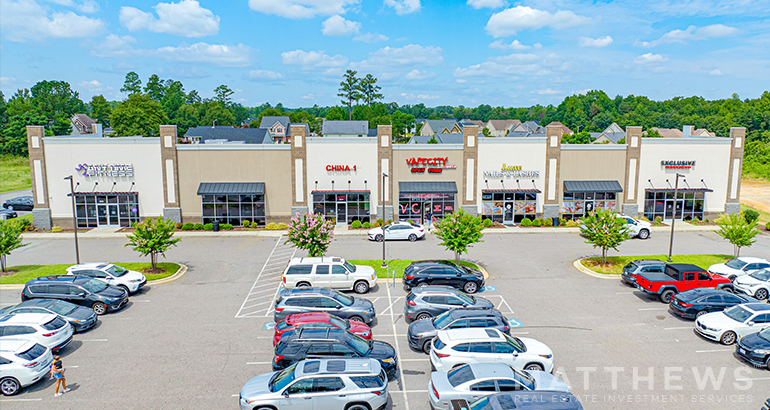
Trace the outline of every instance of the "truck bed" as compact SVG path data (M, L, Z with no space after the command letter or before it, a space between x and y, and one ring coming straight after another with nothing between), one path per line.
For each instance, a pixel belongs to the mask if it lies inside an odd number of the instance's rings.
M645 272L637 274L637 277L642 277L650 282L654 282L669 281L673 282L678 281L665 273L655 272Z

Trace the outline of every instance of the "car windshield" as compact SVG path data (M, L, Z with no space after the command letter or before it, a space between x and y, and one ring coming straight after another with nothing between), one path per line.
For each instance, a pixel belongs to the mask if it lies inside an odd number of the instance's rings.
M474 297L461 292L457 292L456 296L463 300L465 304L471 305L475 305L476 301Z
M271 392L276 392L281 390L293 381L294 381L295 377L294 371L296 367L296 363L277 373L273 376L269 382L269 388Z
M345 261L344 265L348 270L348 271L352 272L356 272L356 266L347 261Z
M450 316L451 311L447 311L443 313L442 313L434 318L433 321L434 327L438 329L442 329L448 325L452 320Z
M471 368L470 365L465 365L454 368L447 373L447 378L450 383L454 388L461 384L474 379L475 377Z
M346 306L350 306L354 303L354 299L351 297L341 293L337 292L335 292L333 296L334 298L335 299L341 303Z
M624 271L631 272L635 271L636 267L636 266L633 262L629 262L623 269Z
M29 349L23 352L17 354L17 356L23 359L30 361L34 360L46 353L47 348L39 344L36 344Z
M121 267L114 265L112 265L106 269L107 272L116 277L122 277L129 271Z
M747 263L737 259L735 259L728 261L725 265L733 269L740 269L744 267Z
M473 403L469 406L470 410L493 410L489 397L485 397Z
M526 350L526 346L522 343L520 339L513 337L510 336L506 334L503 334L509 343L513 345L520 352L525 352Z
M511 369L515 372L514 379L522 385L528 390L535 390L535 383L534 379L529 374L517 369L513 368Z
M766 281L770 281L770 270L766 269L762 269L750 275L752 277L758 280L768 282Z
M329 322L333 325L339 328L344 329L348 329L350 326L349 322L346 321L339 318L335 316L330 316L329 318Z
M82 287L89 292L93 293L97 293L106 289L107 289L108 285L101 281L94 279L92 279L82 284Z
M766 328L758 333L758 336L768 342L770 342L770 328Z
M748 311L739 305L737 305L724 311L725 315L734 320L742 323L751 316L751 312Z
M48 309L60 315L65 316L71 313L76 310L78 306L68 302L58 300L48 307Z
M350 346L358 353L362 356L366 356L371 349L370 342L353 333L348 333L349 338L348 341Z

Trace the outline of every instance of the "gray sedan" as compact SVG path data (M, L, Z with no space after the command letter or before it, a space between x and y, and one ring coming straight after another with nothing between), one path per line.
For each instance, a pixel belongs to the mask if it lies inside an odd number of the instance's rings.
M81 332L91 328L97 323L97 316L92 309L73 304L65 301L52 299L31 299L18 304L0 309L0 315L20 313L52 313L60 316L72 325L75 332Z
M541 371L520 371L500 363L486 363L459 366L447 372L433 372L429 384L429 395L433 408L451 410L450 400L463 399L470 402L497 392L507 392L541 390L568 392L569 388L564 382L549 373Z

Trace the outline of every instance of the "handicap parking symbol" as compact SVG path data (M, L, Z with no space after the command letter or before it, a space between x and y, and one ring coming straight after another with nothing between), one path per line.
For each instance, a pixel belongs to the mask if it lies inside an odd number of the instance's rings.
M485 285L478 291L481 292L489 292L496 291L496 290L495 286L489 285Z
M506 320L508 321L511 328L516 328L523 327L523 325L521 321L517 319L513 319L509 318Z
M262 330L273 330L275 326L275 322L266 322L263 327Z

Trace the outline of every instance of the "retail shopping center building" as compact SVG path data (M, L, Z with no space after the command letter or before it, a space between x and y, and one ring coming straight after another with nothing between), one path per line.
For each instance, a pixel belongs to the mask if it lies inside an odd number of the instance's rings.
M41 228L73 226L69 176L74 178L77 222L80 227L124 226L146 217L162 216L183 222L209 222L215 219L236 225L242 221L287 222L294 212L320 212L340 224L384 218L423 221L427 213L438 218L459 208L504 223L516 223L525 217L580 217L597 208L613 209L626 215L671 218L676 210L677 218L712 218L721 213L739 212L740 180L745 134L745 128L731 128L729 137L643 138L641 127L627 127L625 144L562 145L560 126L547 126L543 136L480 138L477 126L465 126L457 143L427 144L392 144L391 126L379 126L375 135L311 137L305 124L290 124L290 143L181 143L175 126L160 126L160 137L95 138L86 136L45 137L43 127L27 127L35 207L34 224ZM674 194L678 173L678 195Z

